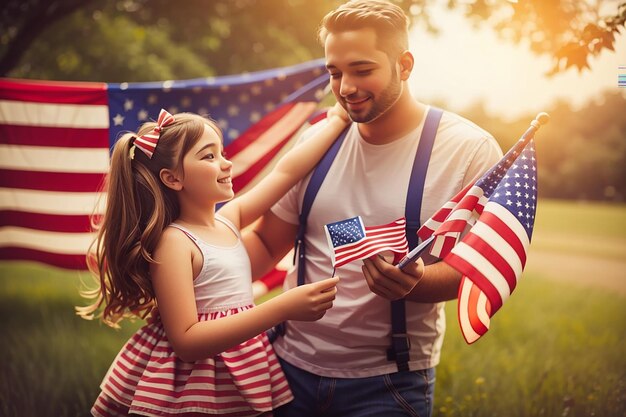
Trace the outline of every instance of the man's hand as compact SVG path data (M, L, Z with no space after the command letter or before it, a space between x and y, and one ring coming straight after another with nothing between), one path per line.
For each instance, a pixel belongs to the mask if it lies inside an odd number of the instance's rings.
M383 258L377 255L363 261L364 264L362 270L370 290L374 293L389 300L397 300L406 297L413 289L422 278L424 274L424 265L421 257L416 261L405 266L403 270L385 261Z
M347 123L351 122L351 120L348 114L344 108L338 103L335 103L335 105L327 111L327 116L330 120L331 117L336 117L340 118L343 122Z

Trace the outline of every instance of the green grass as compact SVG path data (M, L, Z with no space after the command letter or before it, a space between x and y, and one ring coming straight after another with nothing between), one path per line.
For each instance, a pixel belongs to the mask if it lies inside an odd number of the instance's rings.
M626 305L623 297L598 289L564 285L537 275L525 275L514 295L493 319L491 330L473 346L467 346L461 337L456 318L456 301L447 304L447 332L437 376L435 416L626 416L626 357L623 343L626 338ZM23 262L0 262L0 358L0 416L85 416L99 391L98 385L117 352L141 323L125 323L122 330L116 331L98 323L82 320L74 314L73 306L83 303L77 289L81 278L80 274ZM567 245L574 237L602 242L604 238L622 245L625 238L626 211L625 206L583 205L540 201L535 235L540 242L542 234L559 237L546 241L551 245Z
M100 381L122 344L138 328L139 322L127 324L121 332L96 323L84 320L75 315L73 307L83 302L78 294L80 276L75 273L30 263L4 262L0 264L0 332L3 336L0 345L1 368L0 389L0 416L88 416L90 405L98 394Z
M456 317L456 301L446 305L448 329L444 343L441 364L437 367L436 416L623 416L626 411L626 359L623 343L626 338L626 306L623 298L600 290L576 287L565 287L561 284L534 276L525 276L515 294L492 319L490 332L470 347L462 339Z
M538 200L535 227L535 233L557 233L567 236L579 236L609 238L626 239L626 208L623 204L607 203L589 203L554 200Z
M534 232L531 249L536 251L544 249L552 251L556 250L571 254L590 255L596 257L621 260L626 259L626 207L622 205L605 203L576 203L554 200L540 200L538 204Z

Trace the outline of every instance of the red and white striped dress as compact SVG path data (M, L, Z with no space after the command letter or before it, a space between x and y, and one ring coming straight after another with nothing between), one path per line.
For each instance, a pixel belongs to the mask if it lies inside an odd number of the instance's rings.
M135 333L118 354L101 384L101 392L91 411L94 416L101 417L134 414L150 416L193 416L211 414L226 416L256 416L291 401L293 397L272 347L265 332L216 356L194 362L184 362L176 356L167 338L161 322L157 316ZM232 247L219 247L210 245L196 238L192 233L178 225L172 224L177 228L183 230L197 245L203 254L204 262L201 272L193 281L199 320L215 320L238 313L253 307L249 258L241 241ZM235 231L239 237L239 232L226 219L216 217Z

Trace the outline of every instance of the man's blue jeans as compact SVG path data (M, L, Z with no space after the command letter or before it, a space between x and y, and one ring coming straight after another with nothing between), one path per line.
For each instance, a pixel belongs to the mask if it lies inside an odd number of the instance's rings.
M274 417L401 417L410 416L428 417L432 416L435 378L435 368L417 371L403 372L363 378L331 378L314 375L291 365L281 359L280 362L286 375L295 399L274 411Z

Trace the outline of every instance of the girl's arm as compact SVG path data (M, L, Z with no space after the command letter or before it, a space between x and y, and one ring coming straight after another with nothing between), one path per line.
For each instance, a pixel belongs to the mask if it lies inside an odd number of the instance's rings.
M270 208L290 189L308 174L317 164L331 145L347 125L348 117L344 110L337 103L329 112L327 125L315 135L294 147L281 158L272 171L255 186L243 195L236 198L222 207L218 213L227 218L240 228L244 228L253 222Z
M213 356L241 343L286 320L301 320L310 321L320 319L332 305L336 291L337 277L295 288L279 295L254 308L234 315L211 321L198 321L193 285L192 258L193 243L181 232L169 227L164 232L154 253L154 257L157 263L151 265L151 275L159 312L166 334L176 353L182 360L190 362Z

